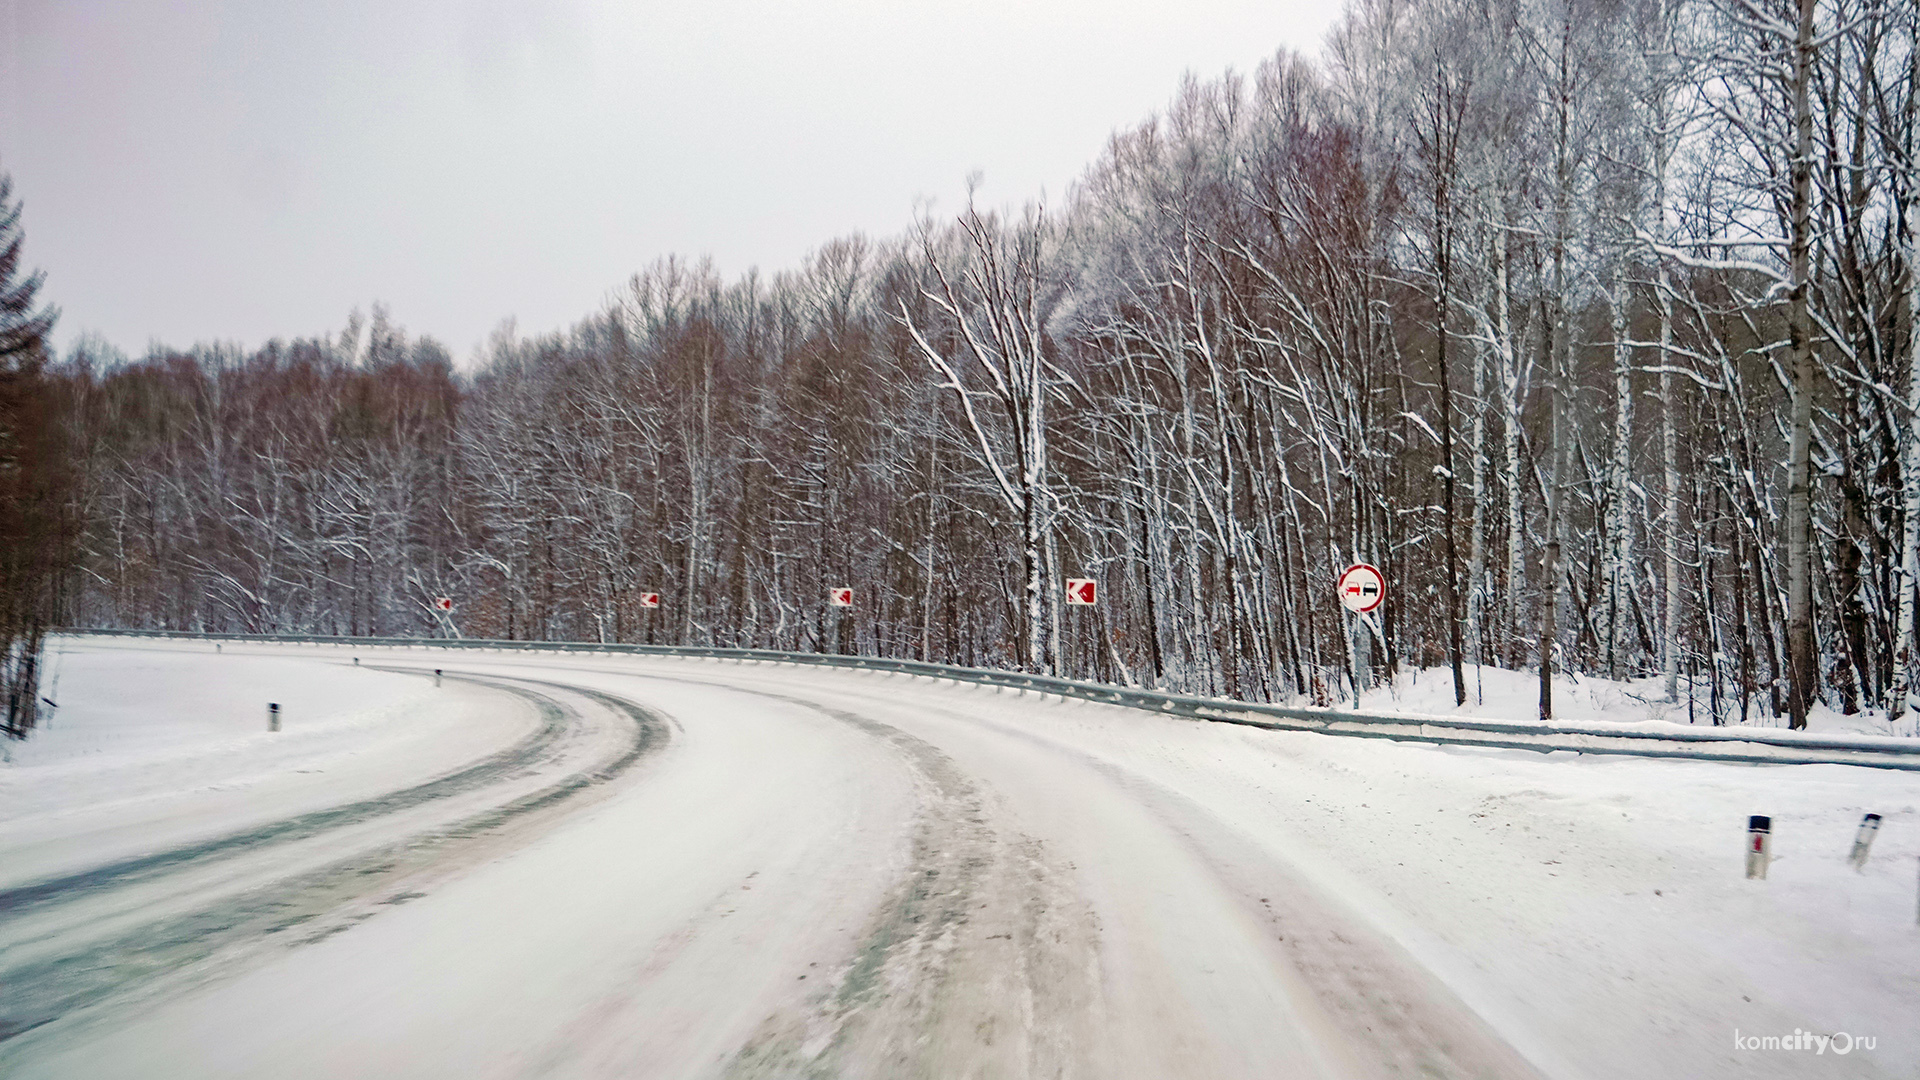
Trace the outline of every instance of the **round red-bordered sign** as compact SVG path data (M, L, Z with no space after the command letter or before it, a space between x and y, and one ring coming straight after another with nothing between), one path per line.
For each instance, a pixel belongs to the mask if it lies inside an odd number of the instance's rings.
M1386 592L1384 577L1380 570L1369 564L1356 564L1349 567L1339 576L1336 588L1341 603L1349 609L1359 613L1366 613L1375 610L1384 600Z

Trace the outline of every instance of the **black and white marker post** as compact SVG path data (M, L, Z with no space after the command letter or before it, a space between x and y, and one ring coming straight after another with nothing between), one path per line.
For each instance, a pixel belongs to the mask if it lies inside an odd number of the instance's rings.
M1871 845L1880 827L1881 815L1874 813L1867 813L1857 831L1848 859L1857 872L1864 873L1864 868L1867 862Z
M1754 815L1749 818L1748 841L1746 851L1746 875L1748 879L1765 879L1770 858L1770 816Z
M269 732L276 732L280 731L280 705L277 703L269 703L268 708L268 717L269 721L268 728Z

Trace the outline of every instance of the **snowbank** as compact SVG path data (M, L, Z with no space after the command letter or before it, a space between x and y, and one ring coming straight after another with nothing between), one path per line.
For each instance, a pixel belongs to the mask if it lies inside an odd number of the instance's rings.
M505 746L531 728L530 715L475 707L472 690L434 690L430 677L353 667L351 654L227 646L217 653L211 643L58 638L50 644L45 695L59 705L45 726L6 748L11 760L0 763L0 888L210 836L420 782ZM282 731L267 731L269 701L281 704Z
M1538 673L1469 664L1464 670L1467 692L1467 704L1455 707L1451 670L1445 667L1404 671L1391 686L1382 685L1362 695L1361 711L1408 713L1530 722L1538 719ZM1705 681L1698 683L1690 704L1685 678L1681 680L1677 700L1667 700L1662 676L1616 680L1562 674L1553 680L1554 724L1566 726L1633 726L1655 731L1675 727L1698 729L1713 727ZM1891 723L1880 710L1865 710L1850 716L1819 703L1810 712L1807 736L1852 735L1911 738L1920 733L1920 715L1911 714ZM1722 702L1724 730L1769 729L1769 735L1788 730L1787 717L1772 717L1766 699L1757 696L1750 705L1747 725L1739 724L1737 702Z

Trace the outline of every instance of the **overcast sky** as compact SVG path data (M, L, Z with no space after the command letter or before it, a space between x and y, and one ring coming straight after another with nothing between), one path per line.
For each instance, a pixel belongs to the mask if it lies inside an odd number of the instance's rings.
M663 253L711 254L724 274L792 266L821 241L854 231L887 236L909 224L917 198L954 210L969 172L980 169L993 204L1062 193L1115 129L1139 122L1173 95L1182 72L1248 71L1282 46L1313 53L1338 10L1333 0L815 0L685 0L675 3L341 0L325 3L0 0L0 159L24 201L28 261L49 274L42 296L61 306L60 347L89 330L136 355L154 339L176 345L314 335L340 328L351 309L382 301L408 330L441 338L463 361L505 316L527 334L563 327L592 311L633 272Z

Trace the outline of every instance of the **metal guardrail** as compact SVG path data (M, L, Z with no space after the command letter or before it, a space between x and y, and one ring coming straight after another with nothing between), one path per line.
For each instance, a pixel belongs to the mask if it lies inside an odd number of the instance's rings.
M365 648L438 648L480 651L585 653L725 659L891 672L1027 691L1123 706L1191 719L1273 729L1450 745L1766 764L1840 764L1920 772L1920 741L1877 736L1808 735L1780 729L1724 728L1655 731L1596 725L1555 724L1295 707L1190 696L1003 670L964 667L903 659L700 646L652 646L614 643L230 634L83 628L69 628L60 634L350 646Z

